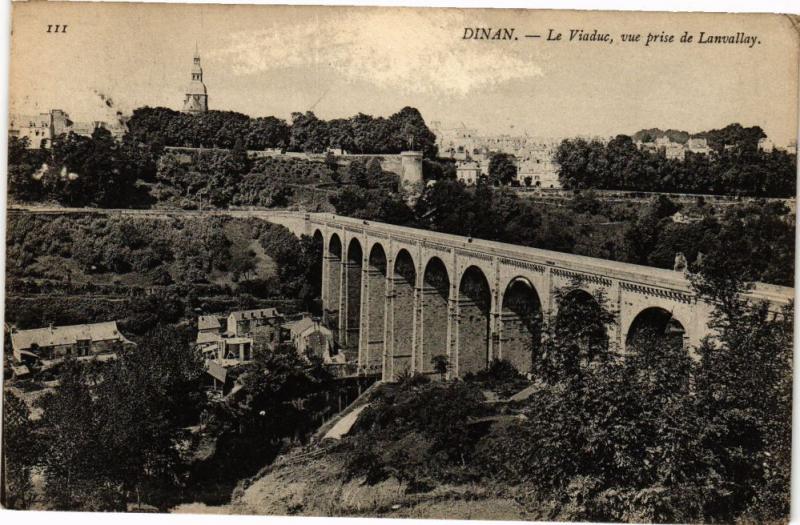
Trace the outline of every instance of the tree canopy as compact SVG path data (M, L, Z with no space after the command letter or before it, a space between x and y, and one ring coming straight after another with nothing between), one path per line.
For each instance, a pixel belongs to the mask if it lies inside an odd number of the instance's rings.
M143 107L134 111L128 123L128 132L124 140L132 144L142 144L157 152L165 146L205 148L232 148L238 138L243 138L245 147L250 150L261 150L275 148L301 152L321 153L330 148L342 149L351 153L371 154L394 153L412 149L423 151L425 157L434 157L436 153L435 136L427 126L418 110L407 106L388 118L372 116L360 113L348 119L321 120L312 111L292 113L291 123L272 117L252 118L240 113L225 111L212 111L194 115L159 107Z
M778 197L793 197L796 192L796 155L775 149L769 152L758 150L758 140L765 136L759 127L747 128L734 124L720 130L714 130L696 135L707 140L712 152L703 154L686 151L684 160L667 158L664 151L653 152L637 148L633 138L620 134L606 143L598 140L566 139L557 148L555 159L559 165L559 179L564 188L575 189L596 188L600 189ZM639 133L639 138L651 138L659 136L675 136L667 133L662 134L649 131Z

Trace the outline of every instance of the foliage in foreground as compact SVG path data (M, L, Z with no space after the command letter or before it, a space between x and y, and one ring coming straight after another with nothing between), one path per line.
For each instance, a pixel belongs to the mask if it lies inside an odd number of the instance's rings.
M19 442L39 450L37 457L29 459L44 473L46 498L51 508L66 510L125 510L127 503L150 497L151 502L178 485L181 475L179 447L186 437L184 428L197 419L202 394L198 389L203 366L180 334L173 329L161 327L148 334L136 348L123 351L114 362L81 364L74 360L67 361L61 370L58 387L43 397L40 403L43 413L42 420L27 424L28 438Z
M696 361L678 344L643 329L622 356L610 350L594 328L608 322L600 297L600 308L578 310L581 323L573 315L556 322L559 337L547 338L533 371L542 380L536 393L525 402L501 408L485 405L477 382L430 383L409 381L386 393L361 415L353 434L342 443L348 458L345 476L375 483L392 476L405 483L408 491L427 491L439 484L479 482L511 494L541 519L610 521L679 522L754 520L765 521L785 520L789 510L792 314L790 307L778 315L770 314L765 306L736 303L736 308L721 307L716 317L719 336L706 339L698 350L703 359ZM576 296L568 291L559 295L562 311Z

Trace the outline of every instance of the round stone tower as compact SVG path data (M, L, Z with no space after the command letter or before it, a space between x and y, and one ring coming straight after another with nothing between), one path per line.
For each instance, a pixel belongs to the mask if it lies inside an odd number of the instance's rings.
M409 196L409 200L414 201L418 198L424 186L422 164L423 154L419 151L405 151L400 153L402 170L401 179L401 184L403 189Z

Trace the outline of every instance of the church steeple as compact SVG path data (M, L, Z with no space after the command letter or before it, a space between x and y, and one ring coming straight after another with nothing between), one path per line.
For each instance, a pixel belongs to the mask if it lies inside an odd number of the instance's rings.
M203 82L203 72L198 47L196 42L191 75L191 81L186 91L186 95L184 101L183 111L189 113L202 113L208 111L208 97L206 87Z

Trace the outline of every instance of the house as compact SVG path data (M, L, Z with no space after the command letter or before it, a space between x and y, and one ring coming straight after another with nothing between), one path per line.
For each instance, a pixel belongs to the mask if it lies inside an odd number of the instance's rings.
M218 391L225 395L231 392L235 385L235 379L238 374L236 373L241 363L235 360L225 359L217 359L206 362L206 385L213 390Z
M251 336L253 331L257 327L272 327L276 332L279 328L280 324L280 315L275 308L262 309L239 311L235 311L230 313L227 319L227 333L229 336L246 337Z
M323 359L326 364L340 363L345 361L345 355L335 352L334 337L332 331L326 327L317 319L307 316L302 317L304 318L284 324L284 328L288 331L288 336L290 341L301 355L314 355Z
M672 221L676 223L685 224L700 222L703 220L703 216L697 213L677 211L671 217Z
M126 347L136 345L119 332L116 321L98 323L41 328L13 331L11 335L12 350L15 361L19 363L27 363L58 359L70 355L82 358L100 355L112 355Z
M261 309L231 312L228 316L208 315L202 315L198 317L198 332L194 347L208 360L219 359L229 359L244 362L252 360L256 349L265 349L273 347L280 342L280 335L282 316L275 308Z

